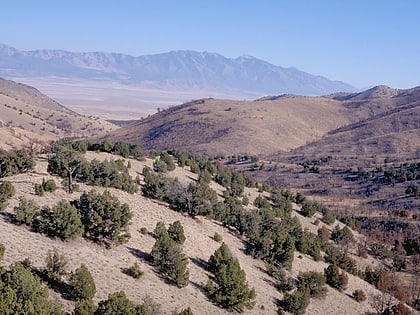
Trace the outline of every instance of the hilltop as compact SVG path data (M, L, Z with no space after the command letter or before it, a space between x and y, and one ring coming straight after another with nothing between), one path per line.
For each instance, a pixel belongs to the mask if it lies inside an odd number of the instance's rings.
M379 151L389 155L414 150L419 141L418 125L419 107L419 88L408 90L395 90L384 87L376 87L364 92L353 94L338 94L321 97L310 97L289 95L266 97L253 101L241 101L210 99L204 99L175 106L118 130L108 135L110 139L136 142L148 149L185 149L199 153L204 153L209 156L243 154L257 155L261 157L272 155L278 151L286 152L292 150L304 153L311 148L318 149L328 155L333 151L337 153L340 147L349 147L357 141L360 149L353 154L360 154L362 149L377 155ZM384 149L381 145L382 137L387 137L390 147ZM408 141L409 147L400 141L403 137ZM369 139L374 139L368 143L363 143ZM344 156L349 152L343 151Z
M96 117L81 115L65 107L43 94L33 87L0 78L0 135L2 139L0 144L0 148L7 149L13 149L25 147L39 150L51 140L56 140L62 137L79 137L98 136L110 131L117 129L117 126Z

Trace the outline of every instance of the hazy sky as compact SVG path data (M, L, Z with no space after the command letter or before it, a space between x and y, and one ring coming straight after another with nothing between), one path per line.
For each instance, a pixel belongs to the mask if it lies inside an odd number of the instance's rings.
M341 80L360 88L383 84L398 88L407 88L420 85L420 0L291 0L287 1L277 0L144 0L52 0L1 0L0 42L21 50L50 49L60 49L79 52L87 51L119 52L137 56L177 50L191 50L215 52L231 58L243 55L251 55L279 66L296 68L314 74L322 75L335 80Z

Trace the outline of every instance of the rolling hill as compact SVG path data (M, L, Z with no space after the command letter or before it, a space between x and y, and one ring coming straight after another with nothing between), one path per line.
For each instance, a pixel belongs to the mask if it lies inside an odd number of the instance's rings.
M335 153L346 147L355 150L353 154L367 153L391 155L414 152L419 143L419 88L398 91L387 87L380 86L361 93L347 94L342 93L320 97L309 97L289 95L266 97L252 102L227 100L207 99L191 102L165 110L143 120L120 129L108 135L112 139L119 139L138 143L147 149L185 149L210 156L219 155L247 154L263 156L271 155L279 151L296 150L296 154L309 152L311 148L327 154ZM385 140L388 147L382 147ZM343 155L352 153L343 151Z
M0 136L2 140L0 143L0 148L7 149L14 149L26 146L38 147L39 149L50 141L55 140L61 137L86 137L96 135L98 136L107 132L117 129L117 126L92 116L88 116L80 115L56 102L32 87L22 84L0 78Z

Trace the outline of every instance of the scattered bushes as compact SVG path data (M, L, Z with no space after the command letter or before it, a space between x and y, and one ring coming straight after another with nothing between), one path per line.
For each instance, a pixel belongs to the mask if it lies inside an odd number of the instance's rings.
M68 260L64 254L60 254L56 248L52 249L54 250L49 250L46 257L45 262L46 260L46 268L45 272L49 278L58 281L60 280L62 276L67 274L67 270Z
M307 289L309 289L310 296L316 298L321 298L326 296L327 290L325 286L326 280L324 274L318 272L312 271L301 273L298 276L297 289L300 291L304 291Z
M71 293L72 298L76 300L89 300L93 298L96 292L96 288L94 280L91 274L85 264L81 264L81 266L74 271L71 275L69 280L69 284L70 284L72 288Z
M43 196L45 192L54 192L57 188L55 181L53 179L45 180L44 177L41 184L35 184L35 194L41 196Z
M0 261L1 261L4 255L5 251L5 247L4 245L0 243Z
M125 273L130 276L136 279L139 279L144 273L141 269L137 262L135 262L132 266L124 270Z
M171 239L176 243L182 245L186 239L185 236L183 227L179 220L174 222L175 223L170 224L168 229L168 233Z
M220 241L221 243L223 239L222 237L219 233L215 232L214 237L213 235L213 240L220 243Z
M0 178L26 172L33 169L35 167L35 163L31 156L26 153L25 151L21 150L14 152L6 152L0 149Z
M15 223L20 224L24 224L30 226L33 224L34 219L39 213L39 206L33 200L29 200L23 197L19 197L19 205L14 207L15 215L14 219Z
M303 292L298 290L292 293L285 293L283 298L280 304L282 309L295 315L304 314L306 309L309 304L310 300L310 290L306 288Z
M34 276L29 269L25 268L21 263L16 263L7 268L0 268L0 281L1 285L0 290L0 296L4 297L0 299L0 313L5 315L18 314L31 314L48 315L52 314L54 307L53 303L49 301L48 289L42 285L38 277Z
M327 284L336 289L340 291L344 290L347 286L348 281L348 277L346 273L344 272L340 272L339 267L335 264L331 264L326 268L324 269L324 273L326 281Z

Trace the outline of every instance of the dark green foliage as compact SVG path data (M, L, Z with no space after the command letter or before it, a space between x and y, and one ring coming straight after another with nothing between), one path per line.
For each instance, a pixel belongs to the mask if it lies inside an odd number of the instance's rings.
M45 181L43 178L43 180L42 185L45 192L54 192L57 188L55 181L53 179L49 179Z
M392 258L394 257L394 253L384 244L374 243L370 245L370 251L373 256L383 259Z
M150 254L154 265L158 268L160 272L166 276L179 287L183 287L189 284L189 273L187 267L188 263L188 259L182 251L182 248L170 236L163 224L160 221L155 228L155 233L156 241Z
M311 233L304 231L297 240L296 243L296 248L299 252L310 255L315 261L317 261L321 260L321 244L319 239Z
M4 255L5 251L5 247L4 245L0 243L0 261L1 261Z
M64 254L60 254L56 248L53 249L55 250L50 250L48 251L46 259L45 258L46 264L46 273L50 279L60 281L62 276L67 274L67 270L68 260Z
M216 231L213 237L213 241L214 239L215 241L220 243L220 241L221 243L223 239L222 236L218 233Z
M369 283L375 286L377 286L382 273L384 273L384 270L380 269L378 269L372 270L369 266L367 267L366 268L364 274L364 280Z
M286 272L281 267L273 265L274 264L266 264L267 268L267 273L274 278L275 282L275 286L279 291L284 293L285 292L290 291L296 288L297 282L294 278L290 277L287 277Z
M344 251L342 251L335 247L330 244L326 247L325 253L326 251L326 254L324 258L326 262L331 263L337 264L339 267L348 272L352 274L356 274L357 272L357 265L354 259L353 259Z
M280 234L274 239L274 243L271 252L271 262L279 265L285 267L290 270L292 266L292 263L294 258L295 242L293 238L289 235L285 234Z
M66 143L56 143L52 148L52 154L49 158L48 163L48 167L47 169L49 173L57 175L63 178L67 178L68 192L71 193L74 191L73 186L73 181L81 169L86 169L88 164L86 160L79 151L75 150L70 144Z
M105 187L111 187L123 190L132 193L136 192L138 189L137 185L130 175L127 167L124 163L124 160L109 161L107 160L101 162L94 159L79 172L79 178L80 180L89 184L102 186Z
M184 191L183 190L179 183L178 179L171 179L164 176L163 174L154 172L148 167L144 167L142 172L144 179L144 184L142 188L142 191L145 196L149 198L156 199L164 201L168 201L172 198L170 196L174 195L172 199L175 199L179 192L178 190Z
M136 279L139 279L144 273L141 269L137 262L136 261L133 265L125 270L125 273L130 276Z
M249 289L248 283L246 281L245 272L240 267L239 261L232 257L226 245L223 243L209 259L209 270L214 274L214 278L207 283L207 288L210 298L222 307L231 310L242 311L246 308L252 308L254 304L255 294L254 289Z
M93 302L93 301L89 299L90 300L82 300L76 301L75 306L73 313L73 315L94 315L95 311L96 311L97 307Z
M41 196L42 196L46 193L44 192L54 192L57 188L55 181L53 179L45 180L45 178L44 177L41 184L35 184L35 194Z
M15 192L15 188L14 188L13 184L7 181L3 181L0 185L0 210L2 210L6 205L6 201L13 196L14 196Z
M334 213L330 210L326 208L325 208L321 210L323 214L322 221L327 224L333 224L335 221L336 217Z
M337 243L341 245L345 246L352 242L354 242L354 238L352 233L350 229L346 226L345 226L341 229L340 230L339 225L336 225L331 234L331 239Z
M268 208L268 210L271 206L267 199L265 198L261 195L259 195L254 201L254 206L258 208Z
M132 144L124 142L117 142L113 144L106 140L100 143L88 143L88 151L97 151L110 153L121 156L125 158L131 157L137 160L144 160L144 153L141 148L138 144Z
M78 201L77 199L74 203L80 214L82 223L84 224L85 237L93 240L97 242L109 244L110 243L120 244L126 242L130 236L128 231L128 227L132 214L127 204L121 204L117 198L111 195L109 191L106 191L101 194L93 190L88 193L83 193Z
M155 303L149 299L142 304L138 305L135 304L128 299L124 291L120 291L108 295L108 299L100 301L98 306L92 315L156 315L161 314L159 309L159 305Z
M18 224L24 224L30 226L32 225L34 218L38 215L40 207L32 200L29 200L23 197L19 197L19 205L14 207L15 214L14 221Z
M282 217L290 215L292 211L292 207L293 195L289 192L287 191L273 190L270 197L273 209L276 215L276 217Z
M415 237L405 237L405 238L402 245L407 254L407 255L411 255L420 254L420 235L419 235Z
M304 202L302 205L301 210L300 209L301 214L307 217L312 217L318 210L317 204L308 202Z
M183 227L180 221L175 221L175 222L169 225L168 232L170 238L178 244L182 245L186 239L185 236Z
M347 286L348 281L348 277L346 273L344 272L340 272L339 267L335 264L331 264L326 268L324 269L324 273L326 281L327 284L336 289L340 291L344 290Z
M198 178L198 182L203 183L208 185L211 182L212 178L212 174L206 169L202 170L201 170L199 175Z
M326 293L327 293L327 289L325 285L326 281L324 274L318 272L312 271L301 273L298 276L297 289L302 292L309 288L310 296L316 298L320 298L325 297Z
M139 231L142 235L147 235L148 233L148 229L145 227L141 227Z
M52 313L53 307L52 303L48 300L48 289L42 286L40 280L36 277L26 268L20 263L16 263L9 268L11 269L0 268L0 314L5 315L25 314L30 315L49 315Z
M215 273L220 269L222 265L224 265L228 263L228 261L232 259L232 255L228 247L225 243L222 243L220 247L210 256L208 263L208 270L213 273Z
M160 155L160 160L162 160L166 165L166 169L167 171L171 171L175 170L175 164L173 158L166 152L162 152Z
M156 159L153 164L153 170L159 173L162 173L175 170L175 166L176 167L172 157L166 152L162 152L160 155L159 159Z
M83 234L83 226L77 209L66 200L62 200L51 209L47 207L43 208L38 216L33 220L33 229L38 232L46 234L51 237L57 237L63 239L61 240L71 239Z
M101 301L99 302L98 307L94 314L97 315L113 315L117 314L132 315L136 314L135 311L135 307L133 303L127 298L124 291L119 291L121 292L116 292L109 295L107 300Z
M367 299L366 295L363 290L360 290L358 289L353 292L352 297L358 302L362 302L366 300Z
M94 280L91 274L85 264L81 264L81 266L74 271L71 275L69 280L69 284L70 284L72 288L71 293L73 299L78 300L88 300L93 298L96 292L96 288Z
M98 160L94 160L89 163L82 155L81 153L68 146L57 146L53 151L53 153L49 159L48 170L51 174L55 174L68 180L68 191L73 193L73 180L76 178L81 181L89 184L115 188L124 190L130 193L133 193L137 191L137 185L131 177L123 160L98 162Z
M0 178L26 172L33 169L35 167L35 163L31 156L24 151L23 150L14 152L7 152L0 150Z
M298 290L292 293L285 293L285 294L282 301L281 302L281 308L286 311L293 314L297 315L304 314L306 309L309 304L310 300L310 290L306 288L303 292Z

